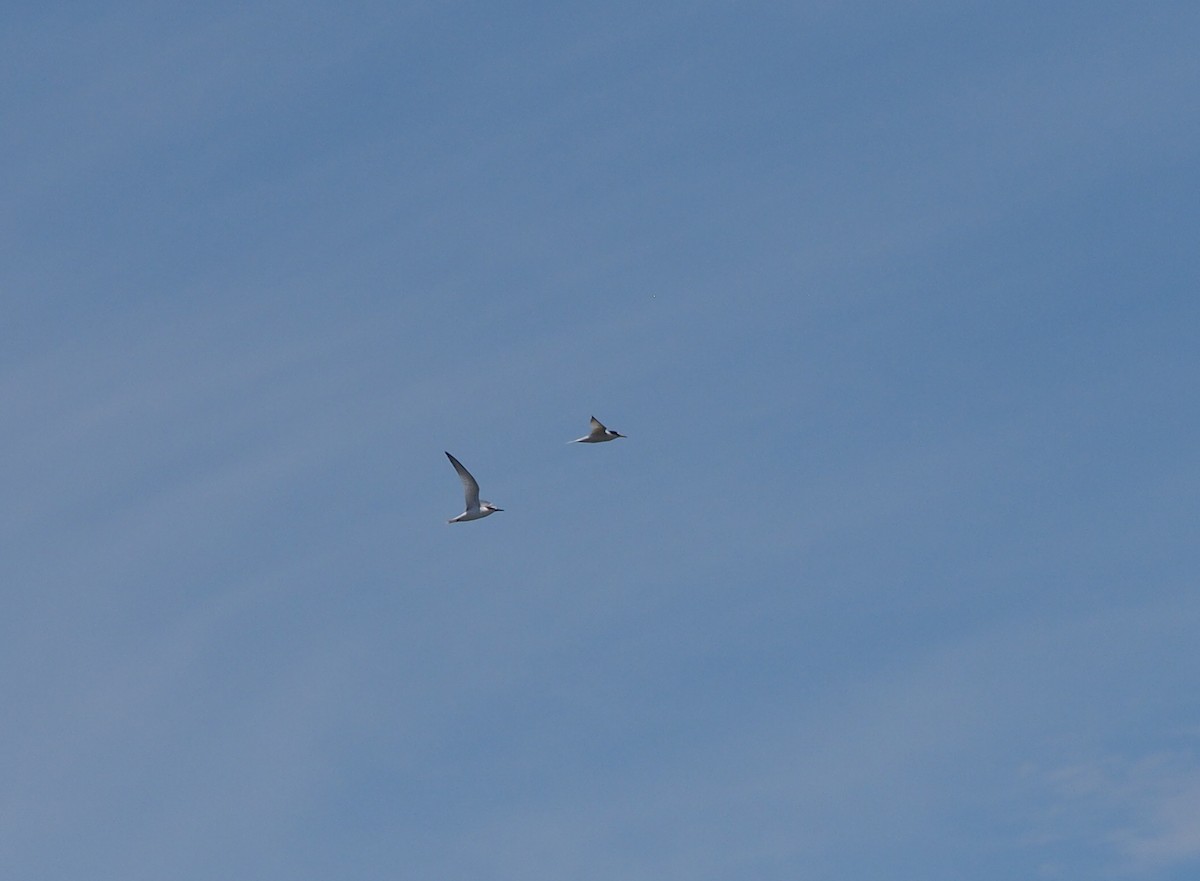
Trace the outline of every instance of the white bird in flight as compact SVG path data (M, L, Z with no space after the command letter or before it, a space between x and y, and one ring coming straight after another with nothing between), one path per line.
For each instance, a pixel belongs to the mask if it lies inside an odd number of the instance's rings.
M448 452L444 452L461 479L464 489L466 509L463 513L447 521L449 523L464 522L483 518L497 511L503 511L486 500L481 501L479 497L480 492L478 483L462 464Z
M600 443L626 437L618 432L608 429L593 416L590 418L590 432L587 436L579 438L568 443Z

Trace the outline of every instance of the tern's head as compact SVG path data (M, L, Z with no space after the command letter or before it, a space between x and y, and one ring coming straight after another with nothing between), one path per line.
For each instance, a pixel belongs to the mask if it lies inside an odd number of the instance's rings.
M481 506L483 509L489 512L498 512L505 510L495 506L490 503L484 502Z
M613 438L625 438L628 437L615 431L609 430L607 433Z

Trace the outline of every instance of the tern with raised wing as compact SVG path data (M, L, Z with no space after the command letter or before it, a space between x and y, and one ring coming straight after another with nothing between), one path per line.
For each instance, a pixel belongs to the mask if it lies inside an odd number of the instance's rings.
M461 479L464 489L466 509L463 513L447 521L449 523L464 522L483 518L495 512L503 510L486 501L481 501L479 496L480 490L477 482L466 468L453 456L448 452L444 452Z
M599 443L613 440L617 438L624 438L626 436L607 428L592 415L590 422L590 432L588 435L569 442L570 443Z

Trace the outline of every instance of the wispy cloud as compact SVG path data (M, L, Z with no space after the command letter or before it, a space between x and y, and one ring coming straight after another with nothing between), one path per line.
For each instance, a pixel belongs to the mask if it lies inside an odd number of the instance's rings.
M1042 821L1045 842L1081 842L1106 855L1106 869L1111 874L1143 875L1191 864L1200 865L1200 762L1194 750L1182 749L1135 755L1108 755L1066 765L1042 773L1042 783L1051 792L1051 805Z

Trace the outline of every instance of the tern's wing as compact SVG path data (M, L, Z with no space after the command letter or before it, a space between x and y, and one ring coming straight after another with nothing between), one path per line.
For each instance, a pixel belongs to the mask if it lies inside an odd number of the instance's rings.
M590 419L590 432L589 436L603 435L606 430L605 426L601 423L593 415Z
M463 484L467 510L479 510L479 485L466 468L453 456L445 451L446 455L458 474Z

